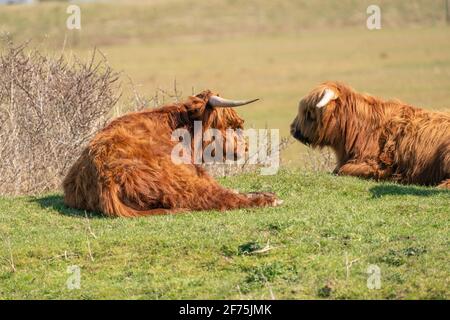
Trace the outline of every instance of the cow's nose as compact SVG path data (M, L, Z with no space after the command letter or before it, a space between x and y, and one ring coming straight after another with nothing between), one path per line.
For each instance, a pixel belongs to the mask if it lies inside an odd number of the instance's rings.
M300 131L293 129L291 130L291 134L295 139L300 140L302 137L301 133L300 132Z
M290 131L292 136L295 136L295 134L297 130L296 129L295 123L296 122L292 123L290 127Z

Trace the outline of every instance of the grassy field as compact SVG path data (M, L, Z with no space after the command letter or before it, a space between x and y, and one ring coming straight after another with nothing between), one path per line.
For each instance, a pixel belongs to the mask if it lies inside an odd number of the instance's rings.
M263 299L324 298L449 299L448 259L450 223L448 219L450 192L435 189L375 183L356 179L293 171L282 171L275 178L253 175L222 179L223 184L243 191L265 190L277 192L285 201L282 207L257 210L239 210L225 213L207 212L137 219L107 219L64 208L60 194L0 200L0 229L3 241L0 246L0 297L5 299L30 298L124 298L128 299L217 298L250 298ZM81 268L81 289L67 290L66 282L70 275L66 271L72 264ZM377 265L381 271L381 288L372 290L367 287L369 265ZM256 251L267 247L272 249L262 254Z
M0 299L39 298L115 298L138 299L207 298L320 299L324 298L449 299L450 192L429 188L378 183L300 170L307 161L304 148L295 142L282 152L284 168L275 178L250 175L221 179L222 184L245 191L256 190L274 191L285 201L283 207L222 213L208 212L137 219L108 219L64 208L60 193L32 197L0 198ZM239 109L248 127L278 128L286 136L298 102L313 86L326 80L339 80L350 84L359 90L388 98L395 97L412 104L442 111L450 110L450 27L444 24L443 1L378 1L382 11L382 30L370 31L366 28L366 8L372 1L345 0L341 1L221 0L202 1L186 0L154 0L150 1L112 1L108 3L82 4L82 31L70 31L65 28L67 4L50 2L34 6L0 6L0 32L8 32L17 42L32 39L31 44L49 52L63 52L86 57L97 46L115 69L123 71L123 98L117 108L118 113L129 108L132 92L129 76L139 92L151 98L159 88L171 91L175 79L184 96L208 87L230 98L262 98L261 102ZM67 290L68 266L79 265L81 272L81 289ZM369 290L367 269L372 264L381 269L381 290Z

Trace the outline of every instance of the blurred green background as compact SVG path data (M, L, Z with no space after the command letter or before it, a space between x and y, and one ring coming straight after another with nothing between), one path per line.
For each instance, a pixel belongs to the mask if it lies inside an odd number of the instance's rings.
M397 98L408 103L438 110L450 110L450 26L446 24L445 0L377 1L381 11L381 30L367 30L367 7L374 1L356 0L331 1L233 0L141 0L137 1L86 1L77 3L81 9L81 30L67 30L66 23L68 2L64 1L47 1L30 5L0 6L0 32L9 34L16 42L31 40L32 44L53 52L74 53L86 58L95 47L102 51L116 70L123 71L123 84L124 96L117 110L127 110L132 95L131 78L139 93L152 97L158 88L171 91L175 80L184 96L208 88L230 98L262 98L260 103L240 109L248 127L260 127L279 128L283 136L289 135L289 125L296 113L298 100L317 84L327 80L338 80L348 83L358 90L387 98ZM304 149L298 144L292 144L284 152L284 164L297 164Z

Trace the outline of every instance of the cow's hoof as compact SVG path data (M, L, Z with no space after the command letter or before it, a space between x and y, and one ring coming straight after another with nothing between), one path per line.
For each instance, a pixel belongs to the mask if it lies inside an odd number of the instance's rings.
M276 207L282 205L284 201L280 199L275 199L272 204L273 207Z
M275 207L281 205L283 202L283 200L278 199L275 193L267 192L253 192L245 194L247 197L259 205L264 206L270 206Z
M438 188L442 189L446 189L450 190L450 179L446 180L437 186Z

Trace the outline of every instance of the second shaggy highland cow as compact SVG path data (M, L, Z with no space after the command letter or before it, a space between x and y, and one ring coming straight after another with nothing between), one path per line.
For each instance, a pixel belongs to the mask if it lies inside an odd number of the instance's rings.
M337 162L335 173L384 180L392 180L404 183L427 185L436 185L450 189L450 114L428 111L394 100L383 100L369 95L358 93L344 84L333 82L326 82L316 88L300 101L298 114L291 125L291 134L302 143L316 147L330 147L336 152Z

